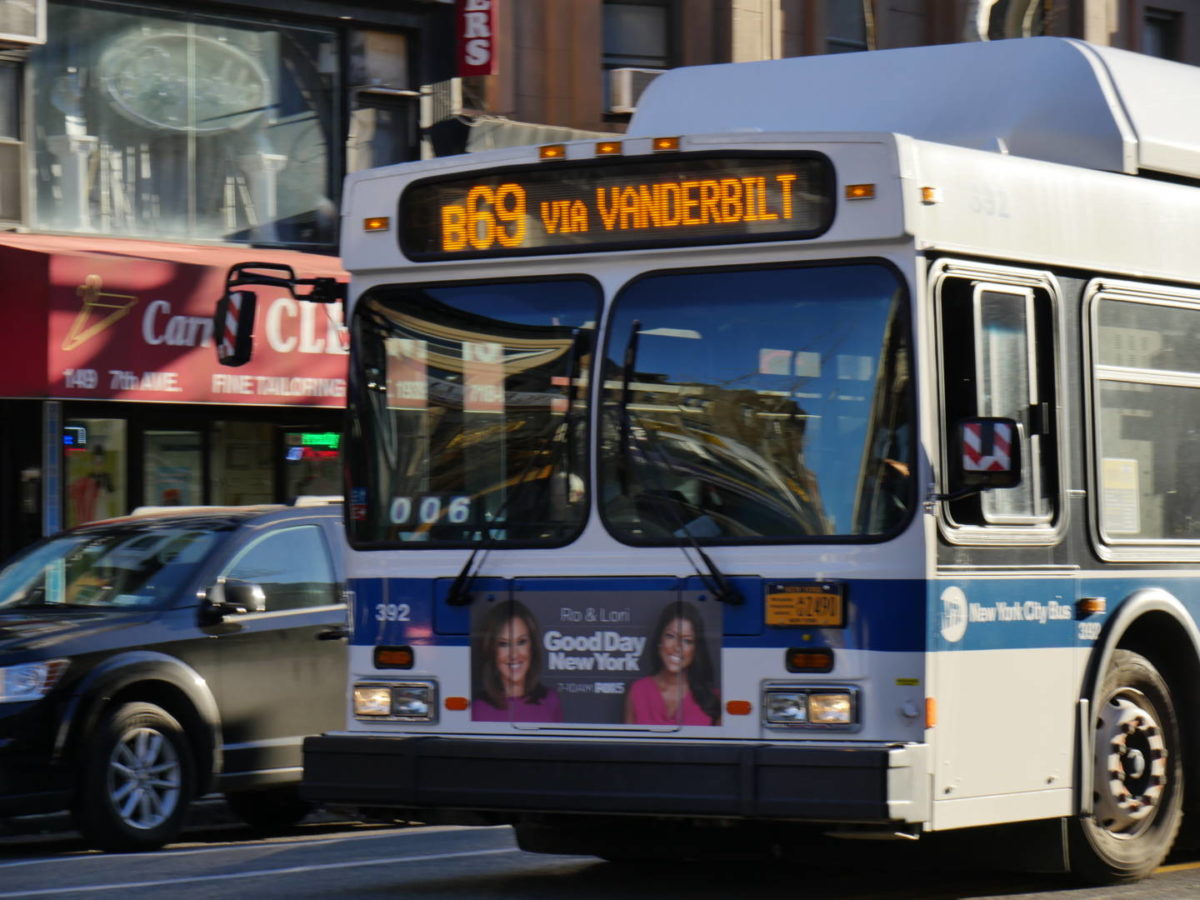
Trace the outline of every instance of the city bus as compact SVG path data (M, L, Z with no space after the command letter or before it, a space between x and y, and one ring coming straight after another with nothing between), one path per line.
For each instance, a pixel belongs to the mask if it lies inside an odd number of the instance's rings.
M1176 840L1200 762L1200 189L1199 69L1068 39L1040 38L681 68L655 79L623 135L412 162L351 175L345 184L341 242L351 346L344 461L351 595L346 725L305 742L304 792L312 800L426 823L512 824L521 848L630 861L780 846L802 834L902 840L981 826L1008 826L1023 848L1096 883L1136 880L1158 867ZM233 271L217 319L227 363L245 361L254 284L289 284L299 297L339 302L339 289L250 263Z

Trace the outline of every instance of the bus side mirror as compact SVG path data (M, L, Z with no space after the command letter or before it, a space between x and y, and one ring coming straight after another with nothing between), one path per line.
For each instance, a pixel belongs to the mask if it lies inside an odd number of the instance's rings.
M225 293L218 302L213 322L218 362L222 365L234 367L243 365L251 359L253 347L253 334L256 306L256 293L243 290L232 290Z
M939 499L955 499L986 490L1017 487L1021 481L1021 445L1019 429L1016 421L1010 418L986 417L972 417L957 422L955 443L950 452L951 480L951 493Z

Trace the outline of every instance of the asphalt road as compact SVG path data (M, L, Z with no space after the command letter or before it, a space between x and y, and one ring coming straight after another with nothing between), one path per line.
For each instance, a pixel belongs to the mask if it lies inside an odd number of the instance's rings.
M621 865L586 857L540 856L518 851L508 827L473 829L366 825L318 814L284 835L261 840L224 814L218 802L202 808L181 842L154 853L102 854L87 850L60 818L25 822L0 838L0 898L169 898L173 900L214 897L295 900L332 897L479 900L667 900L675 897L762 900L796 896L837 900L1000 900L1124 900L1191 900L1200 895L1200 852L1179 854L1151 880L1119 888L1080 888L1062 876L1012 874L951 851L929 837L917 843L832 842L816 847L803 861Z

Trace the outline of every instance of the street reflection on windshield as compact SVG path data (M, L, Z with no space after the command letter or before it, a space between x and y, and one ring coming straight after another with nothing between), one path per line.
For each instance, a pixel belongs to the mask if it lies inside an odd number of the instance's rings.
M0 573L0 610L36 608L51 609L85 607L101 609L158 607L169 599L214 545L218 533L193 527L151 528L125 526L66 534L36 545L13 560Z

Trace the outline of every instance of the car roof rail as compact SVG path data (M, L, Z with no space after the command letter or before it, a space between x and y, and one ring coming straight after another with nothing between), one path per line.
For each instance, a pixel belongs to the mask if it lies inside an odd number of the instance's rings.
M217 513L241 510L258 510L264 512L285 508L282 504L274 503L264 503L260 504L250 504L236 505L230 504L196 505L145 505L134 508L128 515L132 517L169 514L176 513L199 513L208 512Z
M325 505L342 503L344 498L340 495L298 495L292 499L290 506L299 507L320 506Z

